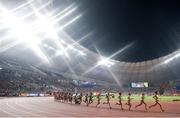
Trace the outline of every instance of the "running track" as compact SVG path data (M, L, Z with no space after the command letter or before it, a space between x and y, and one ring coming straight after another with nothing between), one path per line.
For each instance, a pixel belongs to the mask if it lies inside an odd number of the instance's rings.
M180 117L180 102L172 102L162 103L163 106L165 110L165 112L160 112L159 108L153 108L149 110L148 111L148 112L144 111L143 106L139 107L138 109L134 109L134 105L131 111L126 111L127 107L125 106L124 105L125 110L123 111L120 110L119 106L114 105L113 101L111 101L113 105L112 104L113 109L108 109L107 105L105 105L101 104L99 108L95 108L95 103L87 107L83 104L84 105L78 105L63 103L57 102L59 101L54 101L53 97L19 97L17 98L8 98L0 99L0 117L65 117L79 117L81 116L88 117L132 117L130 116L140 117L144 116L155 117L161 116L162 117ZM138 103L134 103L132 104L136 104ZM151 104L153 103L148 103Z

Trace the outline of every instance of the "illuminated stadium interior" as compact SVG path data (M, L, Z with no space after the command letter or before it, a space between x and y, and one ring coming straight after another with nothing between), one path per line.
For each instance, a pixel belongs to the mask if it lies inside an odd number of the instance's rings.
M2 2L0 5L1 14L0 15L0 25L2 26L0 30L1 36L1 40L0 48L1 58L8 58L21 61L28 63L36 68L42 68L49 69L49 71L56 72L68 77L71 76L78 79L92 81L98 81L115 83L119 86L122 86L122 84L133 81L136 82L142 81L153 82L157 82L161 80L167 81L171 79L179 79L178 73L179 63L179 50L176 51L166 56L151 60L139 62L125 62L113 60L112 58L135 44L133 42L127 45L123 48L108 57L103 57L96 47L98 53L93 52L80 45L80 42L86 39L92 33L90 32L78 40L73 39L66 31L65 29L76 23L83 17L83 12L78 11L78 5L74 3L67 5L66 1L63 5L56 9L52 7L53 2L49 1L47 2L30 0L30 1L23 3L20 2L19 5L15 7L7 2ZM4 65L0 65L2 69L5 68ZM9 1L13 3L13 1Z
M179 72L180 64L180 48L166 55L157 58L153 57L147 60L137 61L126 61L115 58L120 55L125 57L126 52L131 52L137 46L138 41L134 39L124 43L122 38L122 45L118 47L118 51L114 52L110 55L106 56L100 47L96 43L104 40L99 39L98 31L90 27L91 23L89 23L88 27L84 24L88 24L88 19L83 19L89 8L83 9L80 0L5 0L0 1L0 80L0 107L0 117L62 117L71 116L75 117L84 116L115 117L124 116L128 117L137 116L180 116L180 110L174 107L179 105L180 97L180 76ZM109 34L103 33L104 37L107 38ZM112 42L107 48L113 48ZM90 44L94 49L92 50L89 48ZM146 107L138 107L143 105ZM126 2L122 0L121 2ZM110 31L107 26L108 31Z

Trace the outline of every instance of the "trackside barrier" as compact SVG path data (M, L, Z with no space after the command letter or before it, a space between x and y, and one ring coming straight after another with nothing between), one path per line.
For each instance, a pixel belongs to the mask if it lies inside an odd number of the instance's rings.
M38 93L20 93L19 96L22 97L45 97L52 96L50 94Z
M19 96L23 97L27 97L28 95L28 93L20 93Z
M30 93L26 95L29 97L38 97L40 95L37 93Z

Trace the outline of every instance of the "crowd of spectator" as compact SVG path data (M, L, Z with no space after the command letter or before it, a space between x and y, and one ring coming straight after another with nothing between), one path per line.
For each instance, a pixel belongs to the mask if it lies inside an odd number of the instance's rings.
M73 88L74 86L71 81L61 77L53 77L49 75L43 75L39 73L30 72L26 71L11 69L4 68L0 70L0 96L6 96L10 95L10 96L14 95L18 95L19 93L26 92L33 92L37 93L49 91L54 90L56 90L68 88L68 87Z
M18 63L7 62L3 61L2 63L0 60L0 96L15 96L19 95L19 93L27 92L31 92L40 93L50 91L70 91L75 93L79 92L83 93L90 92L105 92L110 91L113 93L120 91L124 92L124 94L128 94L128 92L130 92L134 94L142 94L140 93L144 92L147 94L152 94L152 92L156 91L160 88L157 86L158 87L138 88L125 87L109 86L111 87L103 86L83 87L79 86L74 83L72 79L67 78L61 75L55 74L57 73L47 72L42 70L36 67L31 68L31 66ZM166 88L165 94L171 94L172 91Z

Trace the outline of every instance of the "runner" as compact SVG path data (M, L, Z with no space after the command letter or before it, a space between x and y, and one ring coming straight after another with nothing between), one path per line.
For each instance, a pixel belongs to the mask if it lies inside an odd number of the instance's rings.
M89 104L93 103L93 99L91 98L93 98L93 94L94 93L90 92L89 99Z
M85 95L85 100L84 101L88 107L88 102L89 104L88 99L88 94Z
M145 105L145 109L147 112L147 105L144 101L145 97L144 93L142 93L140 104L136 105L135 108L136 108L142 105L143 103Z
M127 103L124 104L129 106L129 112L131 108L131 105L132 107L131 100L134 98L131 98L131 93L128 94L128 99Z
M97 101L96 108L100 103L100 92L97 96Z
M159 102L158 92L156 91L154 96L153 97L155 100L155 104L154 104L148 107L150 108L154 107L158 105L159 105L162 112L164 112L164 111L161 104Z
M115 104L117 105L120 105L121 106L121 110L123 110L122 103L122 98L121 94L122 96L121 92L119 92L119 97L118 95L119 102Z
M110 104L110 96L109 91L106 95L106 98L107 102L102 103L104 104L108 104L110 109L112 108Z

